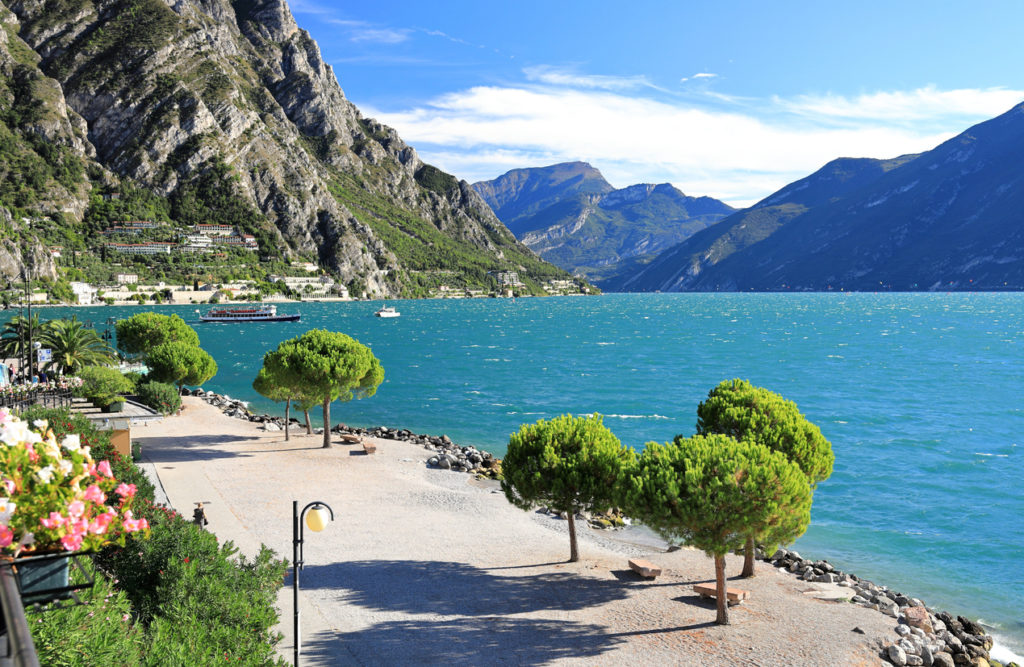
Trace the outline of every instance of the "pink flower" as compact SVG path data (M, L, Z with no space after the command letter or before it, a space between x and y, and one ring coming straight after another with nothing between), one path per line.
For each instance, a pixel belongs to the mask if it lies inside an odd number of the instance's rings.
M99 462L97 466L97 470L103 475L111 479L113 476L109 462L106 460L104 460Z
M55 529L62 525L64 521L64 517L56 512L51 512L48 518L44 518L40 519L41 524L46 528L51 529Z
M61 541L63 548L67 551L76 551L81 547L83 539L81 535L68 534L62 537Z
M102 504L105 500L105 496L99 486L93 484L87 488L83 496L84 500Z
M12 543L13 539L13 532L8 526L4 525L5 526L0 526L0 548L6 547Z
M6 491L6 493L9 497L14 492L15 488L15 483L11 480L3 480L0 484Z
M125 517L123 521L123 526L126 532L135 532L135 531L148 529L149 525L147 520L145 518L139 519L133 519L131 510L125 511Z
M66 525L72 535L81 536L85 535L88 531L89 527L89 523L87 519L81 518L83 519L67 520Z
M97 535L104 534L110 524L116 516L116 513L111 511L97 515L89 525L89 532Z
M8 423L12 418L11 414L7 408L0 408L0 424Z
M72 502L68 505L69 516L75 518L81 517L85 511L85 504L81 501L77 500Z
M122 496L122 498L130 498L134 496L137 490L136 485L130 484L121 483L115 490L116 493Z

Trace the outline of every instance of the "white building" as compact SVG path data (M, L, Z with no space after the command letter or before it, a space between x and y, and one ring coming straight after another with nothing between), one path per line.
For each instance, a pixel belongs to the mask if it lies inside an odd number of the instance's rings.
M115 276L117 284L138 284L138 274L128 274L120 273Z
M96 297L99 290L88 283L80 282L71 282L70 286L77 299L77 303L81 305L92 305L96 304Z

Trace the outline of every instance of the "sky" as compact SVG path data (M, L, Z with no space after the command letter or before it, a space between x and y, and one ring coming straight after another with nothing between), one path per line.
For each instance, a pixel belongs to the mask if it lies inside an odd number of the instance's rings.
M670 182L690 196L714 196L736 206L748 206L838 157L887 158L926 150L1024 101L1024 60L1018 28L1024 24L1024 3L1018 0L803 2L545 0L488 1L290 0L295 20L315 38L349 99L366 115L391 126L429 163L471 182L493 179L510 170L580 160L596 166L613 186Z

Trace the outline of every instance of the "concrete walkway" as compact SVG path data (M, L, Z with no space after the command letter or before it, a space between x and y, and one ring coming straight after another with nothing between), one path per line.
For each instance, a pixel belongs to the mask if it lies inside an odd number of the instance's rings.
M757 578L740 582L753 596L731 612L732 626L714 626L714 607L692 591L692 584L713 580L713 564L701 553L685 549L671 553L615 539L622 534L580 529L581 562L569 563L565 521L513 508L493 486L473 483L468 475L426 468L427 453L418 445L377 439L377 454L367 455L356 445L321 449L321 437L294 436L286 443L282 433L265 433L249 422L228 418L196 397L186 397L184 414L138 430L134 437L157 472L171 504L188 517L196 501L206 504L211 530L252 557L262 542L291 561L293 502L325 501L334 509L336 521L319 535L307 530L301 600L304 665L511 664L675 664L738 665L882 664L873 645L891 630L891 619L858 606L817 600L803 594L808 585L763 564ZM279 594L281 655L290 662L293 650L291 585ZM656 581L644 580L627 568L628 557L642 555L665 571ZM727 571L737 574L741 563L730 557Z

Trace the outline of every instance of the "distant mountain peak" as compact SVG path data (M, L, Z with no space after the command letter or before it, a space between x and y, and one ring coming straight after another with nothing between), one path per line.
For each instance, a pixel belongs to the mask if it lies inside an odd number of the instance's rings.
M594 167L585 162L567 162L544 167L513 170L494 180L477 183L472 186L492 207L498 216L520 240L542 257L566 270L593 277L610 272L620 263L642 261L732 212L728 205L708 197L690 198L669 183L641 183L618 189L613 188Z

